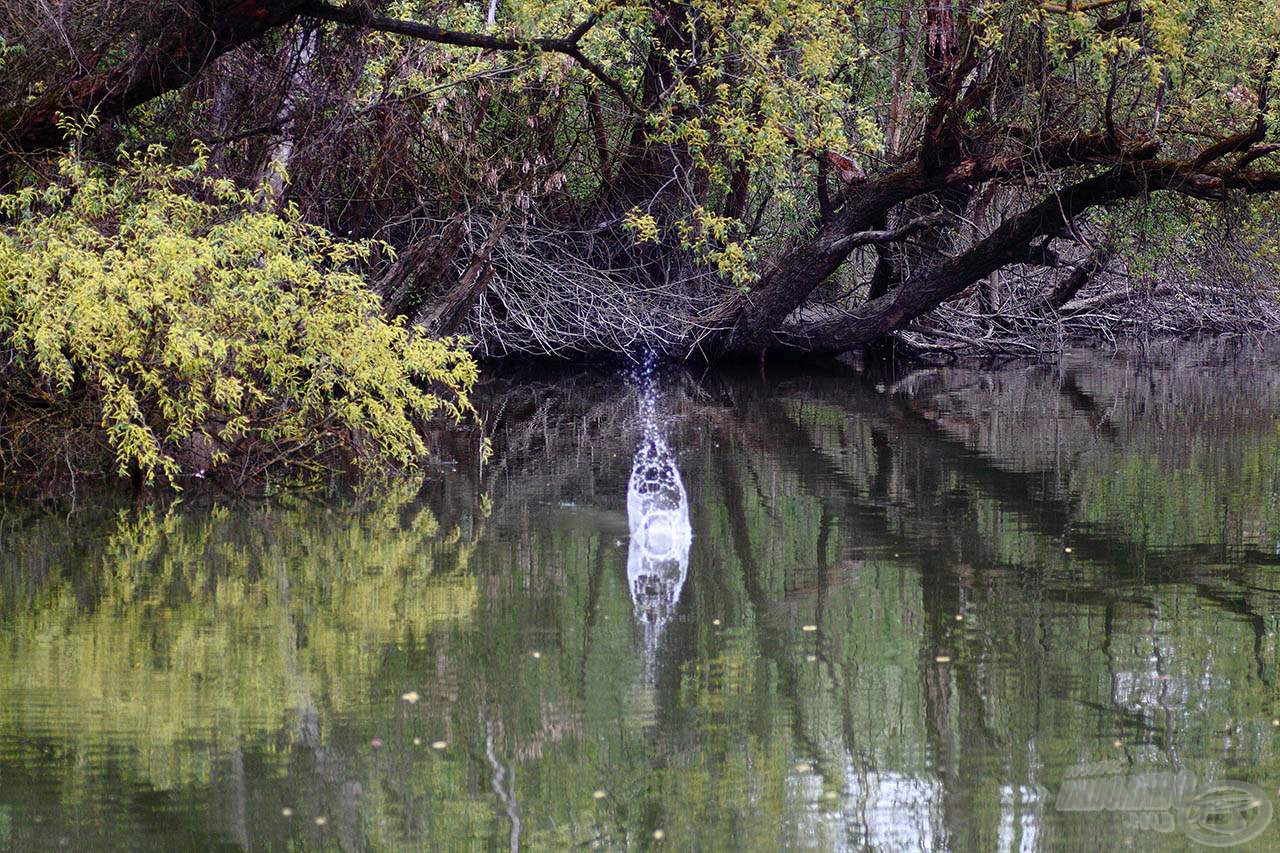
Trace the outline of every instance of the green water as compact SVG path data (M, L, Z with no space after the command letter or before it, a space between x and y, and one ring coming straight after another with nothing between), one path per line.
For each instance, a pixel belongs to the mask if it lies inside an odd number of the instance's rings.
M221 503L202 498L142 512L85 498L48 510L9 503L0 514L0 848L503 849L625 848L716 849L1194 849L1185 801L1136 813L1115 809L1115 795L1069 812L1060 797L1078 779L1182 773L1205 785L1248 782L1280 806L1280 691L1280 360L1177 350L1156 366L1078 354L1059 367L930 371L894 382L852 375L668 376L659 383L654 421L678 468L693 538L658 568L679 582L632 594L637 557L626 505L634 452L646 440L640 391L615 377L572 376L493 385L483 396L495 453L482 467L460 447L455 468L364 492ZM1261 813L1246 803L1238 826L1213 813L1196 824L1228 839ZM1274 823L1240 849L1275 849L1280 831Z

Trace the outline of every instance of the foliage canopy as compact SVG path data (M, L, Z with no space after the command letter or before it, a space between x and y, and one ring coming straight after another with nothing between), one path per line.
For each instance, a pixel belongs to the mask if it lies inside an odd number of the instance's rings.
M108 449L113 470L147 482L210 474L250 482L276 469L314 472L330 463L377 460L399 466L413 465L426 451L423 429L437 415L460 419L471 411L468 394L477 376L476 364L455 339L433 340L383 316L381 302L352 268L375 248L369 241L342 242L302 220L295 206L274 212L260 193L208 175L203 150L187 166L168 165L165 150L154 146L142 153L123 155L119 168L109 171L73 152L60 159L58 180L0 196L0 214L8 224L0 233L0 345L7 356L0 383L6 414L3 449L12 464L49 464L49 451L72 468L94 470L88 459Z

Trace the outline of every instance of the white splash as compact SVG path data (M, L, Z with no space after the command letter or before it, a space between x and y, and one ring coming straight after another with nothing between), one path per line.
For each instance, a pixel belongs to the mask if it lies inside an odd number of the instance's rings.
M645 681L651 684L655 677L658 646L665 629L672 618L687 576L692 535L687 495L675 458L666 441L657 417L657 386L653 362L649 359L637 377L640 387L639 415L643 426L642 438L635 454L628 488L627 507L630 532L627 572L634 611L644 633Z

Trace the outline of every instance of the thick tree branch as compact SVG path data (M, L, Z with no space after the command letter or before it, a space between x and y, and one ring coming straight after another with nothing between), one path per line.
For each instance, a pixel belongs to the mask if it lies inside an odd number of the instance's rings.
M1071 300L1106 267L1113 254L1113 250L1108 245L1094 251L1083 260L1078 263L1069 275L1062 279L1045 298L1045 305L1052 310L1059 310Z
M947 223L952 217L944 211L940 211L915 218L894 229L867 230L849 234L835 241L833 248L838 251L849 250L860 246L875 244L879 245L900 242L925 229Z
M1109 18L1098 19L1094 28L1097 33L1105 35L1141 23L1145 18L1143 9L1131 6L1119 14ZM1086 48L1086 41L1081 38L1074 38L1068 45L1065 57L1068 61L1073 59Z
M1001 267L1020 262L1034 239L1054 233L1089 208L1135 195L1161 181L1164 176L1116 167L1067 187L1020 214L1005 221L988 236L966 251L908 279L896 290L860 306L857 312L830 319L799 329L784 330L778 339L784 348L823 353L838 353L870 342L906 325L948 299L952 298Z
M600 18L591 14L565 37L524 39L447 30L420 22L375 16L360 8L335 6L312 0L190 0L186 16L179 15L150 49L103 72L84 75L60 86L16 117L11 128L0 140L0 160L59 146L63 141L62 118L94 115L107 120L188 83L220 56L272 30L288 24L303 16L350 26L358 26L443 44L501 51L539 50L567 55L610 90L632 111L638 110L623 87L581 51L580 42Z
M295 18L302 3L298 0L201 0L187 4L187 15L179 15L150 49L141 55L126 60L104 72L84 75L58 87L23 112L0 140L0 163L11 157L61 145L65 136L60 124L63 117L81 117L95 112L100 119L112 118L165 93L183 86L221 55Z
M1083 12L1115 5L1127 0L1085 0L1078 3L1067 2L1066 4L1044 3L1040 4L1040 8L1047 12L1057 14L1071 14L1075 12Z
M329 3L309 0L301 5L300 15L326 21L448 45L499 51L539 50L568 56L609 89L633 112L640 111L620 83L611 77L596 63L584 54L580 47L581 40L599 20L599 14L591 14L565 37L550 37L520 38L450 30L415 21L372 15L362 8L333 6Z
M1025 262L1036 238L1052 236L1089 209L1155 191L1168 190L1204 198L1221 199L1233 188L1249 192L1280 191L1280 172L1252 173L1229 171L1210 173L1196 171L1194 161L1144 161L1120 164L1051 195L1023 213L1009 219L969 249L907 280L897 290L867 302L854 311L799 328L783 328L775 339L782 348L814 353L836 353L869 343L908 324L1003 266ZM1077 280L1096 273L1106 261L1106 254L1098 254L1077 271L1081 276L1069 278L1062 290L1051 295L1060 303L1073 297Z
M970 186L989 180L1013 180L1079 165L1136 163L1150 160L1160 148L1157 141L1145 135L1121 142L1100 131L1056 140L1042 141L1016 154L958 159L942 170L927 170L918 162L883 177L856 184L847 192L844 207L818 230L817 234L779 259L750 293L739 295L727 303L711 324L729 327L727 346L734 349L765 348L773 333L822 281L835 271L859 244L856 234L882 229L885 217L893 207L918 196L956 186Z
M1269 81L1275 69L1280 50L1273 50L1269 56L1257 84L1258 100L1255 118L1252 126L1247 130L1224 138L1206 147L1194 160L1191 168L1199 170L1232 153L1246 152L1256 144L1264 140L1267 132L1267 114Z

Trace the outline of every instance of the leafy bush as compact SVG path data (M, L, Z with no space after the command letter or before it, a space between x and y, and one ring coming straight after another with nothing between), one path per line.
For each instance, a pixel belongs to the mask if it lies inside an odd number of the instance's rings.
M476 364L454 339L432 340L384 317L379 300L352 268L376 248L371 242L345 242L303 222L295 208L274 212L261 194L209 176L203 151L187 166L170 166L155 146L109 171L72 153L61 160L58 180L0 196L0 445L6 471L28 464L47 467L51 458L73 473L99 466L150 483L213 473L241 483L281 468L297 473L353 463L411 466L425 453L424 428L437 415L460 419L472 411L467 396L477 376Z

